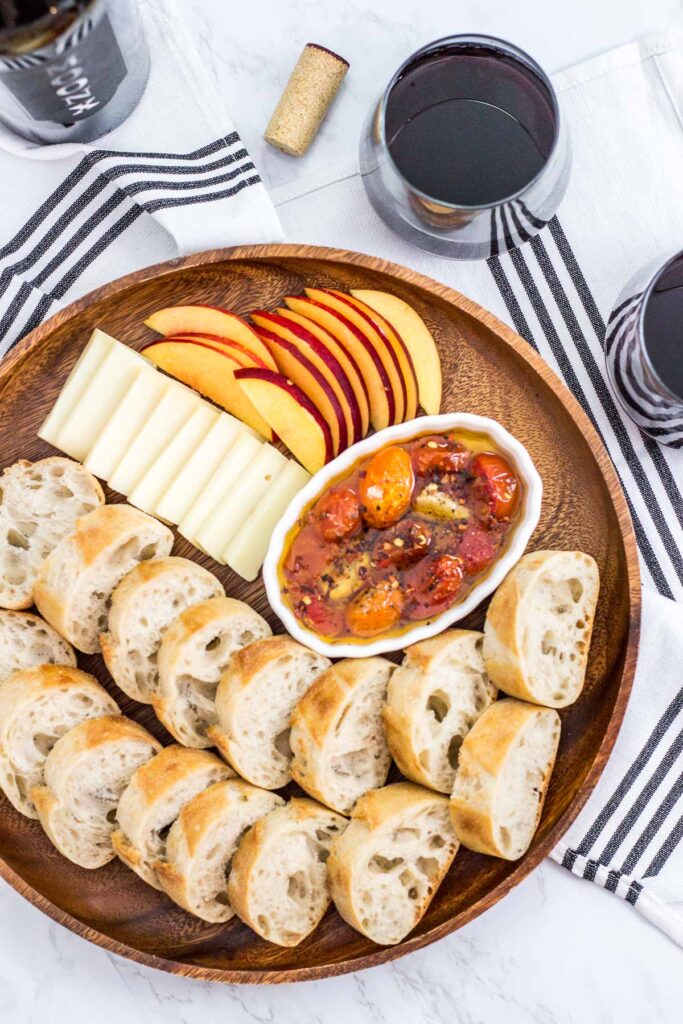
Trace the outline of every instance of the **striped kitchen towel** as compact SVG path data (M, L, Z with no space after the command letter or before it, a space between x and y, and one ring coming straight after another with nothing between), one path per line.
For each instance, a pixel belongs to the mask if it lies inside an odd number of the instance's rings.
M632 698L615 750L593 796L552 856L569 870L621 896L683 945L683 694L681 671L683 660L683 451L662 448L638 430L622 411L608 384L602 345L608 317L623 286L642 265L657 256L683 246L683 202L680 197L683 162L683 58L675 37L657 36L637 41L559 74L554 79L571 132L574 155L571 183L558 213L540 233L519 248L475 264L452 262L419 252L392 234L369 205L356 165L280 188L272 194L286 232L291 239L358 250L408 265L470 296L514 327L545 359L580 401L609 450L624 487L639 544L644 604L640 656Z
M140 0L151 56L151 74L141 102L125 123L96 143L40 146L21 140L0 125L0 194L3 198L0 225L0 354L64 303L126 273L189 252L241 243L279 241L283 234L267 192L196 53L192 50L173 0Z

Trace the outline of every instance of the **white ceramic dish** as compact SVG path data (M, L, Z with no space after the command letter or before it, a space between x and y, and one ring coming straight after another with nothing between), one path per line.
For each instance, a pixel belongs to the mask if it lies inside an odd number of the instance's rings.
M540 517L542 494L542 481L525 447L497 422L488 418L470 414L453 413L434 416L425 416L379 431L346 450L319 471L295 497L274 529L263 567L263 579L270 605L292 637L317 652L331 658L354 657L368 657L402 649L409 645L438 634L473 611L479 603L496 590L510 570L522 556ZM434 618L403 631L400 635L353 642L328 642L300 623L282 599L278 570L287 536L306 507L325 490L331 481L345 473L358 459L371 454L388 444L404 441L425 433L442 433L451 430L463 430L484 434L491 438L494 448L507 458L524 484L524 493L519 515L503 554L494 564L487 576L473 586L465 599Z

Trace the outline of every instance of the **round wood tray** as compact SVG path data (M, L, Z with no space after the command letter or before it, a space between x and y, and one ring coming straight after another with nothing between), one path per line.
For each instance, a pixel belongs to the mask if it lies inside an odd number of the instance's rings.
M515 864L461 850L421 923L401 945L378 947L348 927L331 909L312 936L295 949L283 949L262 940L237 921L217 926L201 922L181 910L117 861L92 873L74 866L57 853L36 822L20 816L3 797L0 806L0 874L21 894L58 922L105 948L142 963L192 977L230 982L269 983L328 977L391 960L447 935L497 902L547 855L581 808L598 779L615 740L625 710L636 663L640 608L636 545L623 494L602 443L576 401L525 341L469 299L412 271L374 258L341 250L291 245L262 245L207 252L146 269L108 285L75 302L28 335L0 365L0 467L20 458L40 459L53 451L35 435L91 330L97 326L138 348L150 337L142 319L163 305L210 302L243 313L259 307L275 308L285 294L299 292L304 286L385 289L400 295L417 309L432 330L441 351L445 388L442 410L477 413L495 418L526 445L544 481L543 512L530 547L578 548L593 554L600 567L602 586L585 690L576 705L564 711L561 746L538 833L527 855ZM191 556L216 572L231 595L247 600L281 632L281 626L269 610L260 580L248 585L180 540L174 551ZM98 676L128 713L168 740L149 708L133 703L110 682L100 656L79 658L80 666ZM480 629L484 610L482 606L463 624Z

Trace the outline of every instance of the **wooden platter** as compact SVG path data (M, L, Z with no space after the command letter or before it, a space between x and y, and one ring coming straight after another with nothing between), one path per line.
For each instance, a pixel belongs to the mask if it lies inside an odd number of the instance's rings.
M338 250L294 245L265 245L211 251L146 269L101 288L55 315L25 338L0 364L0 467L21 458L38 459L53 451L35 435L92 329L97 326L139 349L150 336L142 321L154 309L180 303L212 303L243 313L255 308L274 308L285 294L299 292L304 286L384 289L400 295L417 309L435 335L443 361L445 390L442 411L474 412L497 419L527 447L544 481L543 512L529 548L577 548L592 553L600 567L602 586L586 686L578 704L562 712L562 742L540 827L528 855L514 864L462 850L419 927L398 947L378 947L355 932L330 909L319 929L296 949L285 949L266 943L237 921L213 926L192 918L118 862L91 873L69 863L53 848L38 824L19 815L3 796L0 805L0 875L31 902L60 923L106 949L145 964L192 977L228 982L267 983L323 978L388 961L444 937L497 902L550 852L594 788L619 731L635 671L640 617L639 578L636 545L624 497L607 454L577 402L525 341L471 300L412 271L368 256ZM283 629L269 610L260 579L249 585L180 540L173 552L196 558L220 577L230 595L249 601L280 633ZM149 708L133 703L109 681L100 656L80 657L79 664L106 684L125 711L168 740ZM480 629L484 610L482 606L462 624Z

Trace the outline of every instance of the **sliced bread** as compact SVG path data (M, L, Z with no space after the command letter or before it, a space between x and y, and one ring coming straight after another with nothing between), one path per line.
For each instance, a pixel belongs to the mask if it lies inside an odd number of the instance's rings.
M453 824L459 839L468 849L515 861L526 852L538 826L557 751L560 735L560 718L555 710L508 698L495 702L478 720L462 744L450 805Z
M200 792L216 782L232 777L233 773L220 759L207 751L191 750L172 744L135 771L120 799L117 812L117 826L112 835L112 844L118 857L149 884L159 889L163 888L157 876L157 864L165 859L167 836L171 826L186 803Z
M33 604L33 587L39 567L64 536L72 532L79 518L91 512L104 503L104 494L98 481L83 466L57 455L34 463L22 460L5 469L0 480L0 608L25 609Z
M368 790L382 786L386 781L391 761L382 723L382 708L386 698L387 686L396 666L382 657L343 660L333 665L320 676L298 703L292 717L290 743L293 754L291 769L293 778L310 795L329 807L343 814L349 814L357 799Z
M309 799L295 798L258 820L242 839L233 860L228 882L228 898L239 917L259 935L268 941L288 947L297 945L316 928L331 902L326 867L331 842L347 825L346 819Z
M38 616L30 613L0 610L0 682L16 671L44 664L56 664L75 667L76 661L74 650L51 626Z
M433 789L451 794L460 745L468 731L479 716L495 699L497 691L486 675L482 655L483 634L472 631L453 629L433 638L415 644L407 648L404 661L391 678L383 714L389 748L402 774L413 781Z
M151 517L127 505L111 505L101 507L80 519L72 533L62 539L40 567L34 589L35 603L43 617L79 650L85 653L96 653L99 649L99 636L107 627L109 604L113 590L124 576L140 562L170 554L174 536L169 529Z
M156 715L178 742L190 747L203 748L213 746L207 735L208 727L216 724L215 695L220 678L234 652L251 643L269 636L272 631L266 620L244 602L226 597L217 597L199 603L183 611L164 634L158 654L159 682L152 700Z
M289 740L291 716L297 703L319 675L332 664L328 659L304 647L286 636L275 636L254 642L233 654L221 678L216 695L217 725L209 727L208 736L237 773L253 784L268 789L279 789L290 781L292 753Z
M368 792L357 802L345 833L333 841L327 865L332 896L338 911L347 923L378 944L389 945L399 943L421 920L457 851L458 844L449 815L448 797L404 781Z
M158 651L167 628L188 607L210 598L224 595L223 585L210 571L187 559L171 556L140 563L125 576L113 591L108 619L108 631L100 636L101 650L108 669L117 685L132 698L143 703L150 703L158 687Z
M161 745L142 726L118 714L81 722L59 739L48 756L44 769L45 785L34 787L31 792L42 825L52 842L65 857L84 868L93 869L104 865L115 857L111 839L118 802L133 773L143 764L161 750Z
M93 676L69 666L42 665L15 672L0 684L0 787L17 810L31 818L38 817L31 795L32 787L42 785L46 758L59 738L84 720L120 713L116 703Z
M240 780L232 779L216 783L197 795L184 806L169 832L166 847L166 860L156 863L157 875L165 890L180 906L201 919L211 922L224 922L233 917L234 912L226 891L232 859L243 835L257 820L284 802L279 796Z
M549 707L562 708L575 702L583 688L599 590L599 571L594 559L583 551L535 551L520 560L494 595L487 613L483 653L485 665L491 680L508 695Z

